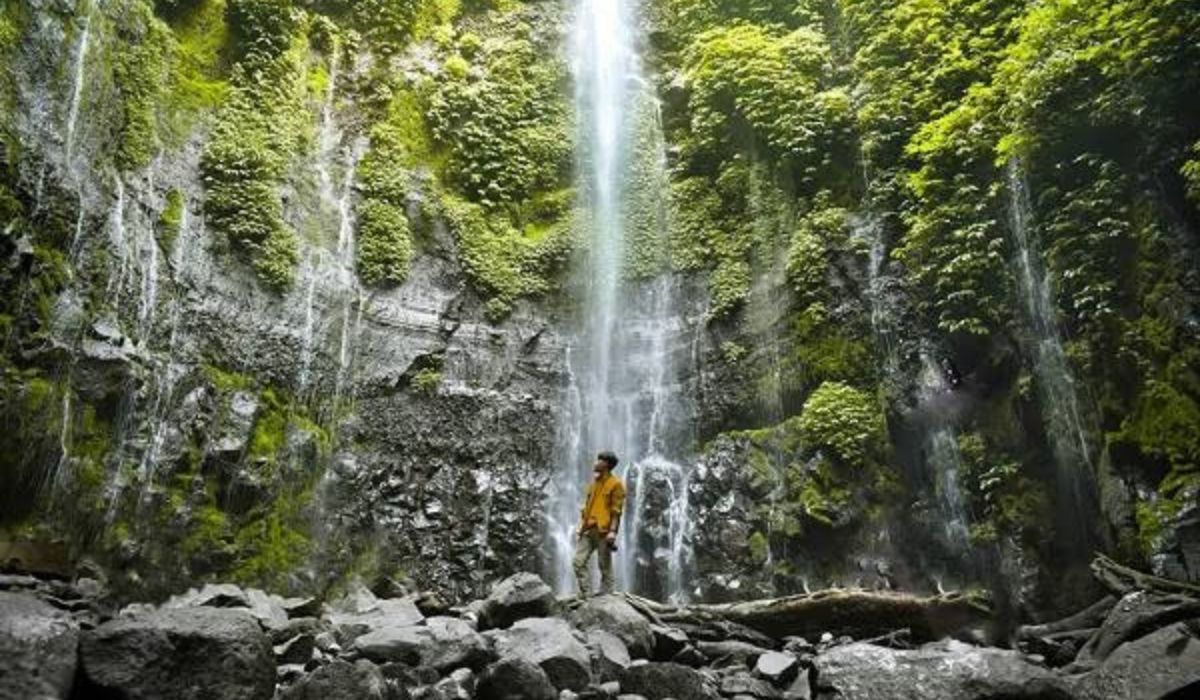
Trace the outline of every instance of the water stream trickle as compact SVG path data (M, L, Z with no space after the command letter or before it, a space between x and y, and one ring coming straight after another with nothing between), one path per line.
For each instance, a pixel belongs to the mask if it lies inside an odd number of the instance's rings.
M76 132L84 83L84 72L90 40L91 24L91 6L88 2L84 7L84 21L75 55L73 70L73 80L71 96L69 103L65 127L64 148L64 164L70 173L75 143Z
M1090 556L1092 535L1086 523L1091 522L1096 489L1088 426L1084 405L1063 346L1055 308L1051 281L1041 262L1041 253L1033 236L1033 212L1028 185L1022 165L1018 159L1011 159L1007 165L1007 182L1009 229L1016 250L1015 261L1022 303L1030 333L1034 376L1043 408L1043 419L1054 460L1060 489L1067 500L1075 536L1083 539L1081 548Z

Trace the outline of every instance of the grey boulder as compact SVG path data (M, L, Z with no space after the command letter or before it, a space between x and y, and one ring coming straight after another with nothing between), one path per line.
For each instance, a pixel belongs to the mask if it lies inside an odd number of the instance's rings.
M30 595L0 591L0 698L44 700L66 698L71 691L76 669L79 632L76 623L66 615L40 600Z
M600 681L613 681L618 680L621 672L630 665L631 659L628 651L623 642L616 636L604 630L598 629L588 630L586 635L588 648L591 650L593 671Z
M669 662L655 663L633 664L621 674L620 682L622 692L643 696L649 700L663 700L667 698L673 698L677 700L713 700L719 696L699 671L679 664Z
M770 651L759 656L754 668L754 675L781 687L790 683L795 679L799 671L799 662L797 658L790 654L780 652Z
M565 621L557 618L526 618L515 623L508 629L495 635L495 652L502 658L518 658L540 666L557 689L581 690L587 686L591 679L590 669L591 661L587 648L575 636L573 631Z
M1103 700L1109 698L1122 698L1126 700L1154 700L1193 686L1200 686L1200 619L1170 625L1145 636L1117 647L1098 668L1077 681L1076 690L1080 700Z
M818 696L832 695L842 700L970 700L974 698L1069 698L1065 683L1053 672L1030 661L1016 651L974 647L957 641L930 644L914 650L897 650L865 643L855 643L837 647L817 656L814 665Z
M364 656L377 662L400 662L412 665L430 666L440 671L447 671L462 667L481 667L488 662L490 656L483 638L463 620L449 617L433 617L426 620L426 625L412 625L404 627L383 627L357 637L353 646Z
M387 700L388 696L386 681L379 669L368 661L360 660L354 663L338 659L318 668L282 692L280 696L281 700Z
M557 700L558 692L541 667L524 659L511 657L501 659L485 669L476 686L476 693L479 700Z
M479 611L480 629L506 628L520 619L531 617L546 617L553 613L555 605L555 598L552 590L537 576L531 573L523 572L513 575L499 582L483 602Z
M118 692L129 700L170 698L174 700L197 700L220 697L224 700L254 700L271 698L274 690L275 668L271 645L256 619L244 610L198 607L160 610L112 620L83 635L80 660L87 678L95 685Z
M571 621L582 630L603 629L614 634L624 642L631 655L636 658L648 658L655 649L655 636L651 623L639 613L623 598L617 595L603 595L588 599L571 614Z

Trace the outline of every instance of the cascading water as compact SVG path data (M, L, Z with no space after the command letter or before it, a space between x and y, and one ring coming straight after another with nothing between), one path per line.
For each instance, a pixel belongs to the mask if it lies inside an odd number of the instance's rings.
M83 92L84 80L84 72L90 39L91 25L91 2L84 4L82 12L84 20L80 34L80 38L74 61L72 90L65 124L64 147L64 163L68 172L72 171L72 161L76 135L76 131Z
M575 590L570 566L583 491L591 475L590 466L598 450L613 449L623 461L618 471L627 483L626 522L614 561L622 588L679 597L684 589L686 563L688 470L679 462L681 410L673 383L676 372L671 361L673 343L681 345L686 331L678 320L674 280L664 277L648 281L626 280L627 229L662 228L664 209L633 206L632 193L622 184L633 181L659 183L666 181L660 130L646 136L645 129L659 130L656 98L643 76L635 45L636 9L628 0L579 0L575 9L571 48L578 130L576 141L580 201L590 236L585 263L577 270L584 312L577 341L567 348L569 383L560 434L558 475L551 487L548 522L554 580L560 593ZM633 153L633 144L657 143L656 153ZM637 168L657 168L650 178L636 178Z
M1041 263L1040 252L1032 238L1033 210L1022 164L1015 157L1007 163L1007 183L1009 227L1016 253L1015 258L1022 301L1030 334L1034 376L1043 408L1043 419L1055 462L1061 496L1066 497L1072 535L1082 540L1075 549L1090 557L1094 537L1087 523L1094 521L1096 483L1084 409L1062 342L1055 309L1051 281Z

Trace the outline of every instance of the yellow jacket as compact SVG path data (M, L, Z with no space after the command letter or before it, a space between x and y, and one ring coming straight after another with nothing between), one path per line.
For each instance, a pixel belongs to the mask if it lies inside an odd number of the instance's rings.
M584 505L581 511L581 526L583 530L594 527L602 533L607 533L614 517L622 514L625 495L625 486L619 478L610 473L602 480L592 480L589 484Z

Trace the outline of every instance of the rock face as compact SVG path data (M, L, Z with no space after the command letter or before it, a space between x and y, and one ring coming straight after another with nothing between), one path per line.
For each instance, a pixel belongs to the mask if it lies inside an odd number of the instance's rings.
M587 648L579 640L566 621L556 618L526 618L515 623L508 629L496 634L495 651L502 658L518 658L540 666L555 687L559 689L582 690L590 681L591 660Z
M69 616L30 595L0 591L0 699L35 698L39 700L64 699L70 694L76 670L76 648L79 636L78 626Z
M964 700L970 698L1038 698L1067 700L1070 696L1061 677L1011 651L973 647L962 643L952 641L915 650L897 650L861 643L840 646L814 659L818 698L838 698L846 700Z
M93 685L120 693L130 700L149 700L157 698L178 698L189 700L217 697L230 700L264 700L271 698L274 690L275 665L270 644L256 619L244 611L197 607L161 610L110 621L83 635L80 651L83 671Z
M550 615L553 611L555 603L554 593L538 576L526 572L522 572L506 578L496 585L480 607L479 620L480 629L501 628L507 627L518 620L527 617L542 617Z

